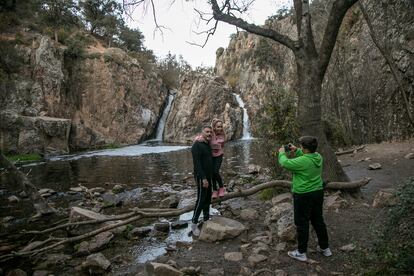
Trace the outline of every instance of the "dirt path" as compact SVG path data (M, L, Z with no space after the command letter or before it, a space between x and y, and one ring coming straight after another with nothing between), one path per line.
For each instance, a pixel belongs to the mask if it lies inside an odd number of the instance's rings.
M243 269L253 273L261 269L282 270L289 275L347 275L357 272L358 268L352 266L355 260L359 258L366 248L371 248L374 235L373 228L381 223L386 214L386 209L377 209L371 207L373 195L381 188L395 188L409 177L414 175L414 159L407 160L403 157L409 152L414 152L414 139L410 141L367 145L363 151L357 153L339 156L345 170L352 180L359 179L366 176L371 177L372 181L362 191L361 198L346 197L349 206L335 210L325 210L325 217L330 237L330 245L334 254L331 258L327 259L316 253L314 249L316 247L315 234L311 232L308 255L314 262L310 263L301 263L288 257L286 251L296 248L294 243L288 243L285 249L279 252L275 250L276 242L272 243L266 255L268 259L251 268L247 262L248 253L243 255L243 260L239 262L232 262L224 260L224 253L240 251L240 246L249 242L261 232L268 231L268 227L264 224L265 211L271 207L270 202L263 201L255 197L231 202L235 206L236 214L233 218L240 220L237 214L237 208L241 209L250 207L260 211L261 216L253 221L241 221L249 227L249 231L236 239L213 243L209 243L198 241L193 242L190 246L179 247L176 251L158 258L156 262L165 262L172 260L177 263L179 268L191 266L200 267L203 275L249 275L248 273L242 274ZM352 252L342 252L338 248L351 243L357 246ZM368 164L379 163L383 166L380 170L368 170ZM141 267L137 267L136 275L144 275ZM259 275L275 275L264 272Z

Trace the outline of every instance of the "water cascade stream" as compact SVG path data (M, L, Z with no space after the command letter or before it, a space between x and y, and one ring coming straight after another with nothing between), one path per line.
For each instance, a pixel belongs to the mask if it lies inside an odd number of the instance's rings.
M241 140L250 140L253 138L250 131L249 117L248 116L247 110L243 101L239 95L235 93L233 93L239 105L243 110L243 134Z
M159 121L156 133L156 137L155 140L158 141L162 141L163 139L163 135L165 127L165 124L169 114L171 108L175 93L172 93L168 95L168 99L167 104Z

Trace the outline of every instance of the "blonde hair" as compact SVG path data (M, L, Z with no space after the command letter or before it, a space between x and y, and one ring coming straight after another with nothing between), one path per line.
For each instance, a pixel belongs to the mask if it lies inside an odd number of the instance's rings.
M215 135L215 131L214 130L217 123L222 122L220 123L224 124L222 120L217 118L213 118L212 123L211 121L211 125L213 132L214 136ZM226 135L225 134L224 128L222 134L225 138Z

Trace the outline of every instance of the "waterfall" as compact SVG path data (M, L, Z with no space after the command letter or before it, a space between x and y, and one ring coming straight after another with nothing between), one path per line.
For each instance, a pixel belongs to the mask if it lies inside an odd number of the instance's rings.
M243 101L240 96L240 95L233 93L239 105L243 110L243 134L241 139L244 140L249 140L253 138L250 132L249 118L248 115L247 110Z
M156 137L155 140L158 141L162 141L163 139L163 135L166 121L168 117L174 97L174 93L173 95L172 93L168 95L168 99L167 104L159 121L156 133Z

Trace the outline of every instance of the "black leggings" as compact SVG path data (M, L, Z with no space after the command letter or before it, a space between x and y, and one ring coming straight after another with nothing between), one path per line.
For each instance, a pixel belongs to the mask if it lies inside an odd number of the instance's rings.
M323 200L324 194L323 190L316 191L302 194L293 194L294 204L294 218L295 224L297 228L298 250L301 253L306 253L307 249L307 245L309 237L309 221L310 221L317 235L318 241L320 248L325 249L329 247L328 240L328 235L325 223L323 217Z
M213 157L213 170L214 168L213 175L212 183L213 185L213 190L216 191L217 191L217 183L220 189L221 188L223 187L223 183L222 179L220 175L220 168L222 163L223 157L223 155L221 155L217 157Z
M197 198L196 203L194 209L194 213L192 218L192 222L196 224L202 211L203 213L203 218L205 222L209 219L210 203L211 205L212 188L211 181L207 181L209 182L209 184L208 188L204 188L202 179L198 178L195 178L196 183L197 187Z

